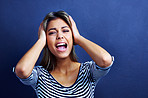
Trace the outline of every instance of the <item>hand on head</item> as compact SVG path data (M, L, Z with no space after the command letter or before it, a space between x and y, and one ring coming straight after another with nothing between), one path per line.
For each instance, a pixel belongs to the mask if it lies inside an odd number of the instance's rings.
M38 39L40 39L44 41L44 44L46 44L46 34L43 28L43 22L42 22L39 27L38 34Z
M79 39L81 35L80 35L75 22L74 21L70 15L69 17L71 24L72 31L74 39L74 44L78 45L76 44L78 44L78 39Z

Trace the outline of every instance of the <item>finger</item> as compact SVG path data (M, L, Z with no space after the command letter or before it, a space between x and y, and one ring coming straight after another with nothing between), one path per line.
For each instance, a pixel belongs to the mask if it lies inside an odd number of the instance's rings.
M39 30L44 30L43 25L43 21L40 25Z
M72 17L70 15L69 18L72 24L74 24L74 21Z
M43 21L42 21L40 25L44 24L43 23Z
M72 17L70 15L68 16L71 21L71 19Z
M40 27L43 27L43 21L40 25Z

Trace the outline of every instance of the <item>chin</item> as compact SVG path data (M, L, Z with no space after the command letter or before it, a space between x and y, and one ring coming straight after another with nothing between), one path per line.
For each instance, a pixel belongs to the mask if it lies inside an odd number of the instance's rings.
M61 59L65 59L71 57L68 55L57 55L56 58Z

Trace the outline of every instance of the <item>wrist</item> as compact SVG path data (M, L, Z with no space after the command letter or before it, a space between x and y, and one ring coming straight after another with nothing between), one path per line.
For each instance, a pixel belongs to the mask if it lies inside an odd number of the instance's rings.
M84 37L80 35L76 38L75 43L77 45L79 45L81 41L83 38Z
M46 44L46 39L40 38L38 40L43 46L43 48Z

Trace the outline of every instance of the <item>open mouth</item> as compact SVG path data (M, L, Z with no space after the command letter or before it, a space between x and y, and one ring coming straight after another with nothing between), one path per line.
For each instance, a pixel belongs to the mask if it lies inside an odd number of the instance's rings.
M67 48L67 43L63 42L60 42L56 44L56 47L58 51L65 51Z

